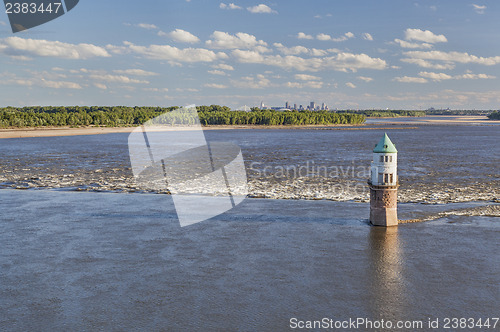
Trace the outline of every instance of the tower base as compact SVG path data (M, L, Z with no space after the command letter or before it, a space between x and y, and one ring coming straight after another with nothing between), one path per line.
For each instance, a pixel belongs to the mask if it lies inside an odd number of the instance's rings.
M370 184L370 221L373 225L386 227L398 225L397 210L397 186L375 186Z

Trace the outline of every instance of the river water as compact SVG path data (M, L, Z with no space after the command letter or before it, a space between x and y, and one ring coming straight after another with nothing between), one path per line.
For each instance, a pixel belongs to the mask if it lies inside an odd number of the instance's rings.
M370 127L298 129L205 130L206 140L232 142L241 147L248 174L250 197L289 199L325 199L339 201L368 201L369 196L366 184L373 148L386 130L399 150L398 161L398 173L401 186L399 196L400 202L440 203L497 200L500 195L498 166L500 162L500 126L429 125L409 126L388 125L381 128L376 126ZM111 134L107 135L8 139L0 140L0 188L62 188L68 190L76 190L134 192L140 191L133 178L128 153L127 134Z
M498 200L498 126L394 126L335 131L330 128L291 130L215 130L205 132L209 140L232 141L241 146L248 172L251 197L232 210L204 222L180 228L170 196L143 192L136 188L130 172L125 134L0 140L1 159L0 222L0 329L17 331L36 330L244 330L280 331L290 329L290 320L311 321L326 318L338 321L361 318L372 320L423 322L423 330L428 330L428 321L438 319L443 330L446 318L492 319L500 314L500 272ZM386 229L368 226L364 167L369 164L373 147L385 130L399 149L399 173L401 181L399 215L401 219L420 219L434 216L433 221L400 225L396 228ZM393 327L379 330L414 330L418 328L398 329ZM257 197L306 199L263 199ZM367 330L362 324L353 330Z
M280 331L290 329L290 319L315 320L326 318L342 321L352 319L427 321L455 317L480 318L497 317L500 304L500 261L499 252L500 224L497 217L450 217L424 223L408 224L389 229L370 227L367 222L368 207L367 203L290 200L248 199L232 211L196 225L181 228L168 195L1 190L2 217L0 239L2 246L0 257L0 325L3 330L207 330ZM400 213L404 215L420 207L410 203L400 205Z

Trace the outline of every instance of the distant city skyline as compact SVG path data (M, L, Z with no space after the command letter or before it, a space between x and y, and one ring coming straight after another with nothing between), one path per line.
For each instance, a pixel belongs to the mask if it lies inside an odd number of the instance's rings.
M268 105L263 101L261 101L260 105L256 107L258 107L261 109L280 109L301 110L329 110L329 108L326 103L322 102L321 106L316 104L314 101L309 102L309 104L304 106L303 104L299 104L295 103L293 105L289 102L287 101L282 105Z
M250 1L220 2L192 0L126 2L111 0L98 4L83 0L69 13L44 25L13 35L6 14L0 15L0 84L0 106L59 105L84 105L171 106L221 104L235 109L243 105L259 105L262 100L277 106L289 101L291 106L298 107L313 100L332 109L439 109L500 109L500 3L492 1L402 1L394 0L372 1L325 0L303 1Z

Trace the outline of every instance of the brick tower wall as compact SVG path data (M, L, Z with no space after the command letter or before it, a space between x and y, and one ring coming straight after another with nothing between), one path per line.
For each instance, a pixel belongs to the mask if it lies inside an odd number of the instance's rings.
M370 221L373 225L378 226L393 226L398 225L397 212L397 186L383 187L370 185Z

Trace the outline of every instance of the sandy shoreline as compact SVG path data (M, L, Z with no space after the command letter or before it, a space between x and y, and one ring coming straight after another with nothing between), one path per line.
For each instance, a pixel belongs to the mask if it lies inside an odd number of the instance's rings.
M92 135L115 133L127 133L132 131L135 127L128 127L110 128L102 127L104 128L95 127L71 128L67 127L49 127L45 128L24 128L2 129L0 131L0 139L7 138L41 137L62 136Z
M77 128L63 127L51 127L29 128L14 128L0 129L0 139L11 138L38 137L70 136L87 135L93 135L119 133L131 133L137 126L132 127L81 127ZM318 125L296 126L273 126L251 125L220 125L204 126L202 130L222 130L245 129L308 129L321 128L345 130L352 129L364 129L364 124L362 125ZM184 127L174 127L168 130L192 130L193 128L188 126ZM365 128L369 130L373 128Z
M401 119L410 118L414 121L408 121L407 124L442 124L446 125L463 124L500 124L500 120L490 120L487 116L469 115L429 115L422 117L378 117L366 118L369 119L375 119L373 120L383 119L385 124L395 124L393 123L401 124Z
M348 130L365 130L382 129L386 130L397 129L416 129L408 125L431 124L462 124L482 122L486 124L500 123L500 121L494 120L489 120L484 116L428 116L424 119L418 119L419 121L404 123L393 121L404 117L392 118L387 118L385 122L366 124L324 125L277 126L249 125L220 125L204 126L203 130L220 130L243 129L311 129ZM69 136L109 134L116 133L129 133L138 126L132 127L81 127L77 128L65 127L18 128L14 128L0 129L0 139L9 138L40 137ZM192 127L175 127L175 130L190 130ZM392 127L397 124L403 127ZM450 117L445 119L442 117Z

